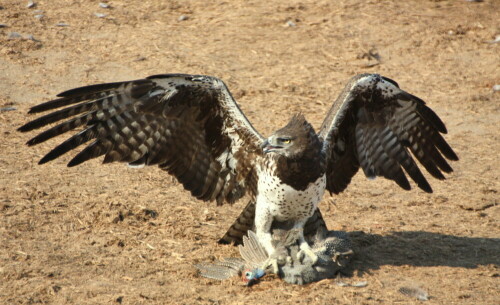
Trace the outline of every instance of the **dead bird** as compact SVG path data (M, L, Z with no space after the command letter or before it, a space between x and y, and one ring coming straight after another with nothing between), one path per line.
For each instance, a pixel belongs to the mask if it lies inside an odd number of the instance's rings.
M307 256L296 255L300 252L300 240L301 232L297 229L286 229L286 224L273 224L273 245L276 250L270 257L257 239L256 234L252 231L248 231L248 236L243 236L243 245L239 246L241 258L225 258L221 261L213 263L204 263L195 265L199 270L201 276L213 279L222 280L239 275L247 287L256 283L267 274L276 274L285 281L289 283L302 285L328 278L333 278L348 262L353 254L348 236L345 232L335 231L325 231L317 234L313 240L312 249L318 257L318 261L314 262ZM270 258L274 258L275 264L264 270L259 267Z

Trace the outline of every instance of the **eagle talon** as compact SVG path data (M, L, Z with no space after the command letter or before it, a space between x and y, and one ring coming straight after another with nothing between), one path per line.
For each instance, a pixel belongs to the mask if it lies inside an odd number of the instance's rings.
M308 256L311 261L312 265L315 265L318 261L319 258L318 257L312 250L313 249L307 248L306 249L302 249L297 253L297 257L298 261L302 263L305 258L305 256Z
M339 260L339 258L348 256L354 254L353 250L347 250L349 251L341 252L335 252L333 256L332 255L332 260L340 266L343 266L341 260Z

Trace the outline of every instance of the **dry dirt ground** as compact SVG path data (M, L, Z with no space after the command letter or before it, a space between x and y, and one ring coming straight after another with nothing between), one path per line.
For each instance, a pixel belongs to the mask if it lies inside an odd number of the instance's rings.
M421 302L398 293L400 286L419 286L430 294L429 304L500 304L499 154L500 93L491 88L500 82L500 43L490 43L500 32L500 1L469 2L465 1L263 1L109 1L111 8L99 8L99 1L69 0L36 1L36 7L26 8L27 1L2 0L0 14L0 41L0 107L15 107L14 111L0 111L0 304L263 304L297 303L320 304L416 304ZM367 281L367 287L339 287L334 279L303 286L291 286L271 276L252 288L243 287L239 280L219 282L198 277L193 264L238 254L234 247L215 244L245 203L217 208L214 203L202 203L190 197L172 178L157 168L130 169L122 164L101 165L98 159L73 168L66 168L70 155L40 167L36 162L64 136L30 149L23 144L34 134L20 134L15 129L32 117L26 114L29 107L49 99L64 90L93 83L134 79L154 74L175 72L215 75L225 80L251 121L265 135L284 124L293 113L300 111L318 128L332 102L349 78L361 72L376 72L397 80L402 88L424 99L444 119L450 132L446 138L462 160L452 164L455 170L444 182L429 178L435 192L429 195L417 189L407 192L382 179L368 181L360 172L343 195L325 198L320 205L330 228L351 233L357 254L344 277L345 282ZM10 32L17 32L23 37L9 39ZM95 13L107 14L101 19Z

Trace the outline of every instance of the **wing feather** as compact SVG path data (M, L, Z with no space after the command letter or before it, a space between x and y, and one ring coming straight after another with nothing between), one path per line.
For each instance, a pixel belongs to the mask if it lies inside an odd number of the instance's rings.
M217 200L218 204L235 201L245 193L248 184L251 193L255 193L255 161L261 154L260 145L264 140L246 118L223 82L216 78L208 76L176 74L165 74L132 81L101 84L72 89L59 94L58 98L30 108L30 113L52 111L20 127L19 131L26 132L57 123L28 141L28 145L38 144L78 128L84 128L53 149L40 160L40 165L53 160L89 141L94 140L76 155L67 165L73 166L104 155L103 163L126 162L135 167L146 165L157 165L177 178L180 183L196 197L202 200Z
M328 157L327 180L327 189L333 193L338 193L345 189L360 166L368 178L381 176L394 181L402 188L409 190L411 186L404 172L412 178L423 191L432 192L432 188L420 170L413 158L417 159L432 176L438 179L445 179L443 172L449 173L453 170L446 160L458 160L457 155L440 134L448 132L445 125L433 110L426 106L423 100L400 89L396 81L374 74L362 74L353 77L330 110L321 127L319 135L324 141L324 147Z

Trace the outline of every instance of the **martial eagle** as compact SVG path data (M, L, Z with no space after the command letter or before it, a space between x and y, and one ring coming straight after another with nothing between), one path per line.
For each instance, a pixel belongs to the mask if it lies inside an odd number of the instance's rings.
M295 229L304 229L309 218L324 224L317 206L325 190L335 194L344 190L360 167L368 178L381 176L394 181L406 191L411 188L406 175L410 176L423 191L432 192L431 187L414 160L414 156L432 176L438 179L445 179L442 172L449 173L453 171L445 159L458 160L457 156L440 134L448 132L443 122L421 99L400 89L394 80L375 74L361 74L352 78L333 105L317 133L301 114L293 116L287 125L265 138L254 128L242 112L222 80L211 76L176 74L164 74L131 81L93 85L69 90L59 94L58 98L30 108L31 114L60 108L25 124L18 130L26 132L60 121L64 121L35 136L26 143L32 146L82 126L84 128L53 149L40 160L39 164L44 164L91 140L93 141L68 162L68 166L75 166L90 159L104 155L103 163L118 161L125 162L132 166L157 165L172 175L196 198L206 201L216 200L217 204L232 203L248 194L251 200L239 217L220 242L239 242L247 230L254 228L258 238L270 256L274 251L271 232L272 221L291 221ZM301 230L300 243L301 255L315 256Z

